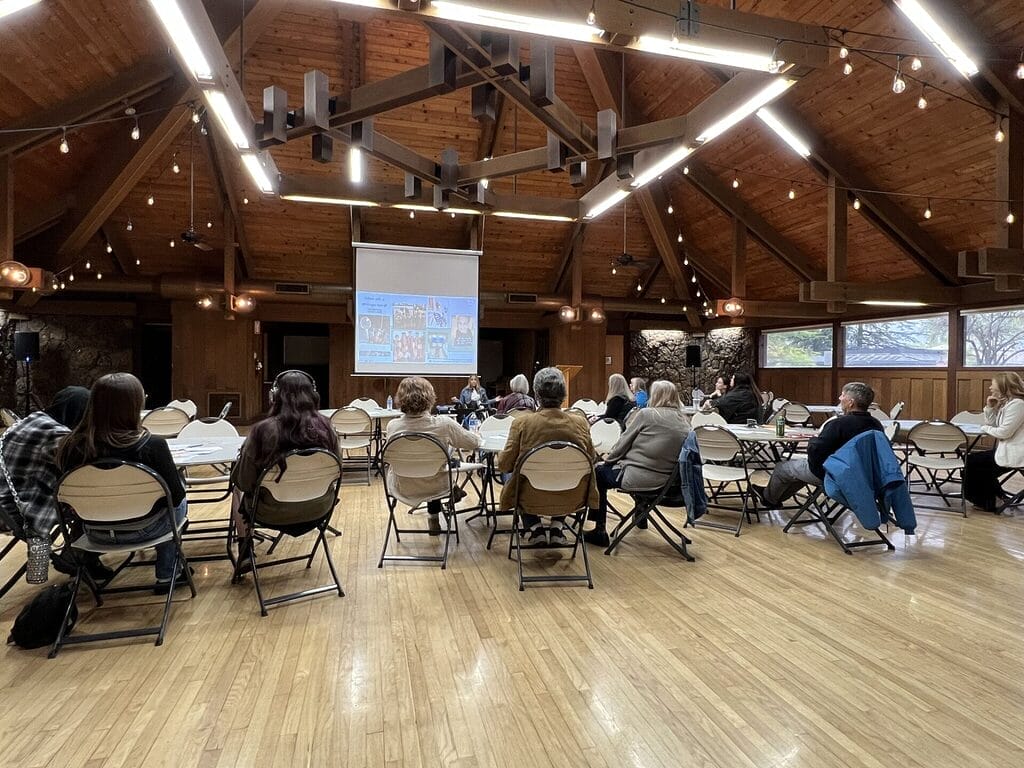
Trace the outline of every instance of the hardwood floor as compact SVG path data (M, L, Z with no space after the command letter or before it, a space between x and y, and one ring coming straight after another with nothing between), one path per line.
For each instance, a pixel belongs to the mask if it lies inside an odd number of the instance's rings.
M535 587L517 592L514 566L499 545L488 553L483 521L465 524L446 571L423 565L375 567L386 521L379 479L372 487L346 485L335 521L345 535L330 541L348 596L324 596L258 613L251 580L232 587L226 562L196 564L197 598L176 600L165 646L140 641L67 648L51 662L44 651L0 650L0 763L12 766L460 766L874 766L987 766L1005 768L1024 764L1024 518L922 514L918 537L910 541L895 531L896 552L869 550L847 556L814 529L782 535L780 517L744 528L742 537L700 528L692 535L697 563L685 564L651 532L635 531L612 557L592 551L596 587ZM157 615L159 597L113 597L95 614L85 598L79 627L95 628ZM328 580L322 557L309 572L296 563L265 579L273 595ZM0 625L6 630L36 588L22 583L0 601ZM580 566L544 553L532 556L552 571Z

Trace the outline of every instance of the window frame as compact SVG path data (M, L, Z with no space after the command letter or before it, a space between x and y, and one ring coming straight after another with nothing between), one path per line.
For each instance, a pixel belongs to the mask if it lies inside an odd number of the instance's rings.
M760 333L758 355L758 368L765 370L791 370L808 371L812 370L821 371L831 370L836 365L836 331L834 323L829 322L780 328L762 329ZM832 361L829 365L817 366L775 366L767 364L768 335L807 330L818 330L823 329L830 331L832 346Z
M870 369L903 370L948 370L951 366L951 338L948 332L949 310L935 312L924 312L910 315L888 316L850 320L840 322L840 346L841 352L840 367L859 370ZM946 348L946 363L942 365L919 365L911 364L889 365L869 364L850 364L847 359L847 351L848 331L851 326L920 320L941 317L947 325ZM963 330L961 325L959 332L962 338Z

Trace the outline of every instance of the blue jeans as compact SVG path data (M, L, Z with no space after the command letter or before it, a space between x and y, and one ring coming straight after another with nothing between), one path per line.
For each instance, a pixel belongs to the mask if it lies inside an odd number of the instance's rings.
M171 532L166 514L162 514L145 528L133 531L114 531L98 528L89 528L87 532L90 539L98 543L109 544L131 544L152 539ZM155 572L157 581L168 581L171 577L176 556L175 542L171 540L155 546L156 553ZM177 525L187 517L187 500L183 499L172 512Z

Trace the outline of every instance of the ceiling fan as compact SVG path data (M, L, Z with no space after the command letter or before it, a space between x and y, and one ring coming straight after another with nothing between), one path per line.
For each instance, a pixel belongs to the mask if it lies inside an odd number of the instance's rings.
M189 159L189 220L187 229L179 235L182 243L193 246L199 250L212 251L213 247L203 241L202 235L196 231L194 223L194 150L193 142L195 126L193 125L190 134Z
M650 260L641 259L634 256L627 251L627 229L626 206L624 202L623 207L623 229L622 252L617 256L613 257L612 262L612 273L616 274L618 269L629 268L634 268L647 269L651 264Z

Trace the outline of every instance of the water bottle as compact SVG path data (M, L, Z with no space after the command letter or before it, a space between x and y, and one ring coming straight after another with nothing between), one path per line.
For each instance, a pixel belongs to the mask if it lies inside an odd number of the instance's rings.
M387 410L392 410L393 408L393 397L389 394L387 398L386 405Z
M39 584L46 583L48 575L50 544L48 538L36 537L31 537L27 540L28 550L26 581L32 584Z
M786 418L784 408L776 416L775 423L776 431L776 435L780 437L785 437Z
M475 414L471 414L467 421L467 427L471 432L478 433L480 426L480 422Z

